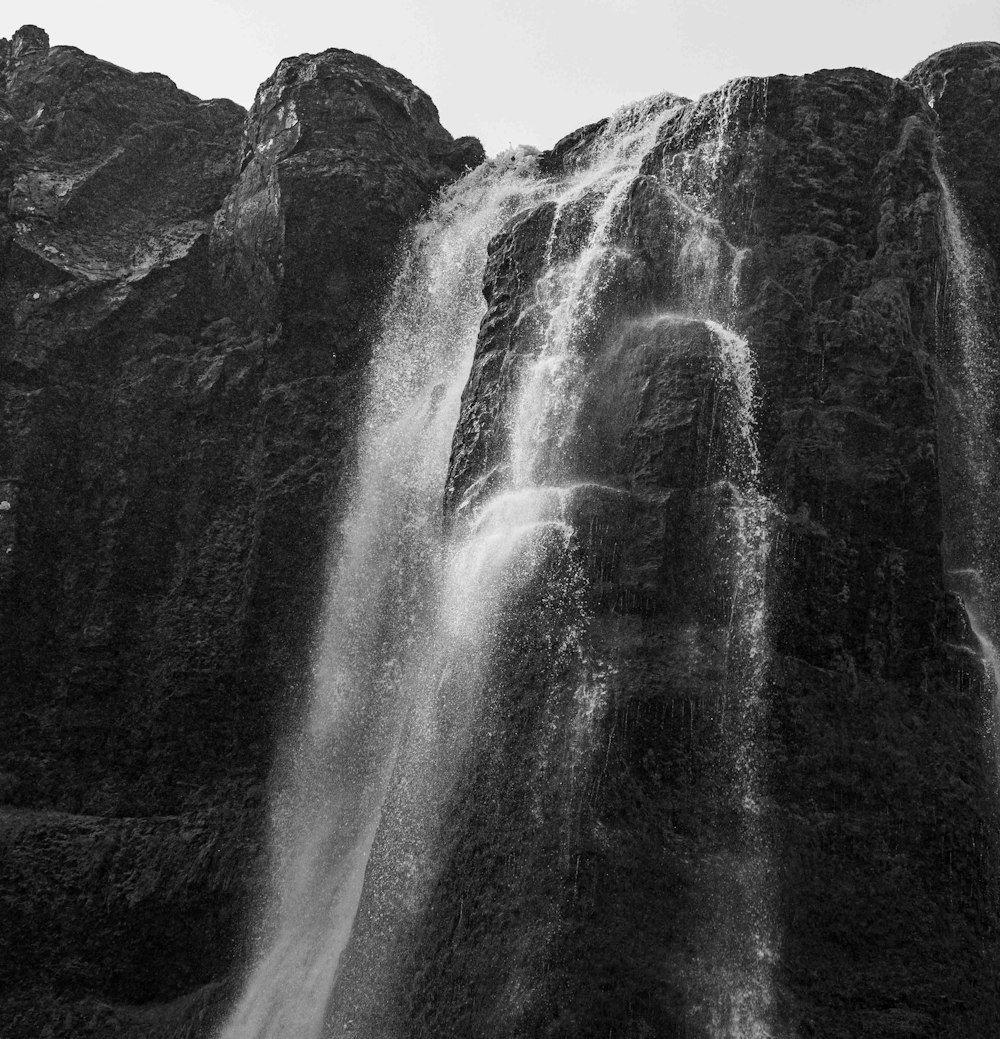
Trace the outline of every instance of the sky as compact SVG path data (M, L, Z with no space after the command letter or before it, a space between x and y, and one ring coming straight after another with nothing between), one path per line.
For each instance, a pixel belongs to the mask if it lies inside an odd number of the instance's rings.
M163 72L200 98L227 97L249 107L256 89L283 57L339 46L358 51L398 70L430 94L451 134L479 136L489 154L520 143L547 148L565 134L632 101L665 90L693 98L738 76L809 72L822 68L860 66L898 77L933 52L959 42L1000 39L1000 0L755 0L374 0L172 0L162 4L129 0L0 0L0 36L9 37L24 22L39 25L49 33L51 44L70 44L132 70Z

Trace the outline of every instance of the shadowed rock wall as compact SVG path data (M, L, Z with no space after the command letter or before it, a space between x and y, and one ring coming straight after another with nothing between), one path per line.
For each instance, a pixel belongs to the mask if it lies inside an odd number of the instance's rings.
M160 75L128 72L69 47L50 48L45 32L28 25L0 44L0 491L10 507L0 514L0 692L4 722L0 769L4 827L2 864L4 1035L170 1034L204 1020L242 941L249 895L258 879L263 786L279 729L294 709L324 580L328 525L339 479L350 464L355 395L399 235L439 187L482 158L478 141L452 141L429 98L398 73L344 50L286 59L261 89L250 115L230 101L200 101Z

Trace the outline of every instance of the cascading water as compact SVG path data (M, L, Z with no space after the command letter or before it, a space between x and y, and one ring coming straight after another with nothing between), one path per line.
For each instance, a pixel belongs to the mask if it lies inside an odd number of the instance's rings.
M331 1027L331 1002L339 999L344 1030L364 1003L371 1034L390 1035L396 1026L382 1014L380 984L362 971L368 991L351 1002L334 989L361 902L370 945L388 951L426 903L437 869L441 809L456 783L470 735L490 708L482 700L507 615L534 594L542 646L578 665L569 714L549 711L551 734L539 739L539 770L556 768L563 813L564 868L572 865L575 815L608 701L614 665L591 654L586 641L586 575L575 521L581 502L622 496L623 489L595 481L579 463L576 441L586 421L581 404L593 387L595 352L614 338L614 323L630 320L606 305L631 258L621 236L630 189L678 99L666 94L620 110L582 144L560 178L544 179L531 155L507 155L472 173L446 193L412 237L390 299L374 355L357 472L329 589L311 701L273 810L271 903L264 920L257 961L222 1038L316 1037ZM761 825L761 770L756 747L765 712L768 504L760 492L755 426L757 383L749 345L729 325L743 252L720 261L718 227L687 207L695 222L678 260L685 315L711 333L723 403L720 492L729 542L729 614L723 695L729 727L731 795L742 825L725 935L716 943L698 1017L718 1039L768 1036L774 940L767 886L767 848ZM500 462L466 488L448 529L439 520L452 440L484 310L481 293L487 243L517 210L551 206L551 223L534 289L533 335L518 365Z
M668 314L665 319L703 321L715 340L721 365L720 382L731 401L721 423L723 444L717 491L728 499L729 613L726 636L721 723L731 776L730 793L741 827L736 853L709 885L724 917L706 938L710 950L700 970L701 1012L715 1039L764 1039L773 1034L773 978L777 941L772 904L770 850L762 822L764 769L760 748L767 712L765 690L769 657L766 586L773 507L760 488L760 465L756 427L758 400L756 365L747 340L729 325L737 309L741 269L747 253L728 244L714 219L692 208L687 210L691 225L678 254L678 278L684 314Z
M732 702L732 731L728 737L734 781L733 790L739 806L743 845L736 870L737 903L734 911L735 970L726 982L713 1014L713 1033L726 1039L764 1039L771 1034L773 971L776 954L775 926L771 904L770 851L762 824L763 764L760 759L760 747L767 711L765 695L768 661L766 578L770 548L771 503L760 491L760 464L756 435L757 385L755 365L746 340L727 327L708 322L719 343L724 372L736 395L731 435L734 440L726 467L730 484L734 488L732 565L734 581L726 656L726 712Z
M613 241L613 232L629 189L662 124L676 108L677 99L669 94L655 96L616 112L588 147L585 159L553 193L554 209L540 276L535 284L535 300L542 317L541 340L530 360L523 367L508 429L509 457L505 481L475 520L471 544L475 553L490 552L499 541L508 553L525 540L556 529L568 548L574 532L566 517L577 494L618 493L614 487L603 487L573 477L572 444L577 415L588 374L584 358L587 339L599 317L601 296L623 254ZM570 760L577 769L605 705L606 681L597 677L603 666L590 661L590 678L579 685L572 725ZM562 576L567 587L580 577L571 567ZM579 631L564 636L576 641Z
M996 431L998 418L996 402L1000 391L1000 361L997 357L990 291L985 264L970 236L962 211L943 170L935 159L934 168L941 190L941 211L948 266L945 303L954 348L951 360L958 393L952 397L952 428L945 433L959 459L955 480L961 482L961 493L948 495L952 513L949 534L949 584L961 595L972 630L981 645L984 667L993 690L993 709L990 723L994 740L1000 739L1000 655L997 648L1000 631L1000 541L996 522L1000 460Z
M258 959L241 1000L222 1033L225 1039L319 1035L341 956L349 938L387 788L395 766L413 687L425 692L428 630L434 623L435 585L441 580L439 504L461 392L467 377L482 309L481 276L487 242L512 213L538 196L531 155L509 154L477 170L448 192L414 233L391 296L374 354L357 474L344 523L340 556L331 575L309 708L282 787L273 806L271 902L264 921Z
M722 345L723 366L735 392L736 404L731 421L730 450L726 476L739 489L734 512L735 534L732 558L735 577L726 670L727 694L735 692L734 730L729 742L734 779L733 790L741 806L742 848L738 858L734 933L736 974L729 982L713 1016L713 1033L726 1039L765 1039L775 1033L774 977L779 939L772 902L771 851L763 819L766 766L761 750L768 711L766 696L769 660L767 577L774 507L761 490L756 421L759 401L756 366L746 339L725 326L715 329ZM724 154L737 140L735 112L745 103L751 125L764 125L767 109L767 81L743 80L733 81L717 95L718 140L712 161L712 179L717 179ZM741 275L748 252L722 240L726 263L713 265L717 274L704 280L709 289L696 294L701 307L713 308L730 322L738 311ZM752 197L745 205L744 219L749 223L753 207Z
M620 255L611 243L611 230L640 164L656 138L657 131L673 107L673 96L653 97L616 113L590 148L589 161L559 193L546 248L543 272L536 286L537 301L545 316L544 341L524 374L510 432L511 450L511 483L516 487L530 486L547 467L558 479L559 455L570 435L584 375L579 352L598 314L600 296ZM582 206L589 211L583 245L573 253L575 234L563 226L563 214L570 208L576 213ZM571 254L562 259L563 250Z

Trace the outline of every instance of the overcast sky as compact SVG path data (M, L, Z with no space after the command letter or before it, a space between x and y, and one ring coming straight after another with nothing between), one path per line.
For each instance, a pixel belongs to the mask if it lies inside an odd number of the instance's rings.
M70 44L136 71L161 71L201 98L227 96L248 107L257 87L282 57L337 46L359 51L399 70L433 96L444 124L454 135L477 134L490 154L520 142L546 148L567 132L628 102L666 89L693 98L739 75L803 72L855 64L898 77L932 52L959 42L1000 39L1000 0L828 0L822 4L804 0L471 0L181 0L149 3L119 0L0 0L0 36L9 36L25 21L42 26L54 44Z

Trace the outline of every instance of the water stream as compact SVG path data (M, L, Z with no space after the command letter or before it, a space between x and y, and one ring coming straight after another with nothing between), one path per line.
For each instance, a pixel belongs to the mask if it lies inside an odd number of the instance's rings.
M521 152L495 158L448 190L410 236L374 351L357 466L329 583L309 705L273 797L271 895L262 915L256 957L241 998L222 1032L223 1039L314 1039L323 1033L332 994L364 891L393 933L395 918L418 913L434 876L438 820L477 717L502 614L544 571L553 651L579 659L581 678L567 732L556 734L567 791L579 789L609 697L608 663L587 657L583 572L576 553L574 505L582 496L621 494L576 471L574 446L595 343L607 338L605 301L629 256L618 235L630 188L678 99L664 95L621 109L586 142L560 178L540 176L534 156ZM731 598L724 696L731 721L731 785L742 829L728 944L705 992L712 1032L719 1039L768 1035L773 948L767 849L761 821L762 773L757 747L766 706L768 505L761 492L756 436L757 378L750 346L730 325L742 254L720 244L711 220L698 218L679 259L687 319L699 322L712 334L726 406L723 472L729 515ZM542 203L552 205L551 225L534 291L538 336L522 359L501 435L506 446L497 469L466 493L454 524L443 524L441 507L453 438L485 308L481 294L488 243L515 213Z
M270 902L262 919L257 960L241 999L222 1034L225 1039L295 1035L301 1039L318 1036L355 915L388 784L399 756L399 739L415 700L425 707L437 652L433 636L443 568L440 502L462 390L467 379L483 309L482 275L487 243L511 215L544 194L531 155L512 152L475 171L444 195L412 235L386 309L371 368L357 470L341 530L339 555L330 575L309 706L285 773L279 780L272 807Z
M729 401L722 417L718 492L727 502L728 545L729 611L726 634L721 727L731 776L729 787L741 830L733 853L709 884L708 897L719 901L719 913L709 933L703 937L708 954L702 953L696 1016L706 1020L713 1039L764 1039L775 1034L773 992L778 939L774 914L771 855L764 818L767 765L762 756L762 741L768 713L767 684L770 655L767 586L773 507L761 488L761 468L757 436L758 388L756 363L747 339L731 327L739 308L740 275L747 252L729 245L709 213L695 213L680 250L678 274L687 310L683 317L702 321L715 339L720 363L719 384Z
M1000 359L997 355L987 266L972 238L959 203L943 170L935 159L934 168L941 190L941 209L947 264L945 307L952 344L950 362L955 390L950 399L951 428L945 432L957 456L957 468L952 478L962 493L945 493L947 507L951 510L947 551L949 586L961 596L973 633L980 645L986 677L993 692L992 716L989 720L993 741L1000 739L1000 657L996 648L1000 635L1000 538L996 521L1000 475L1000 448L997 437L998 416L995 403L1000 393Z

